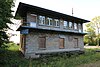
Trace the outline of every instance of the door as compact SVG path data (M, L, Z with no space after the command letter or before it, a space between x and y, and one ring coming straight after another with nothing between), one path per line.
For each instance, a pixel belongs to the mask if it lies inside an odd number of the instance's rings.
M21 44L21 50L24 54L25 50L25 46L26 42L26 36L24 35L19 36L21 37L20 40L21 38L20 42L21 40L20 46Z

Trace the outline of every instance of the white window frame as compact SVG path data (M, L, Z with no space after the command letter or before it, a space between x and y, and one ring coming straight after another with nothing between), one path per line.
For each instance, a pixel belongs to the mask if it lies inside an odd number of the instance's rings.
M39 16L39 24L41 25L45 25L45 16Z
M54 19L55 23L55 27L59 27L60 25L60 23L58 19Z
M76 23L74 23L74 30L77 30L78 28L78 24Z
M69 29L73 29L73 23L71 22L69 22Z
M64 21L63 24L64 28L67 28L68 26L68 21Z
M53 24L53 21L52 23L53 19L48 17L47 16L47 21L48 21L47 25L50 26L54 25Z
M82 27L81 23L78 24L79 28L79 32L82 32Z

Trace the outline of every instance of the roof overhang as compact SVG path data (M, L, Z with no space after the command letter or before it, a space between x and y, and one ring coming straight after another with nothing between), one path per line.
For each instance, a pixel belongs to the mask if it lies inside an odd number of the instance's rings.
M83 23L87 22L91 22L90 21L76 17L68 15L54 11L43 8L31 5L23 3L20 2L15 15L15 19L17 16L23 17L26 17L27 13L33 13L34 14L48 16L54 18L62 19L70 21L74 21Z

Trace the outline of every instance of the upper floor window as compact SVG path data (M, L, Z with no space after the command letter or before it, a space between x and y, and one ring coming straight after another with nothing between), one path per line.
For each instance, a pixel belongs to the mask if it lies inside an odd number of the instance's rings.
M64 21L64 28L67 28L68 26L68 22L66 21Z
M80 23L78 24L79 28L79 32L82 32L82 24Z
M33 14L27 14L27 22L32 22L36 23L37 19L37 15Z
M59 27L60 25L60 23L58 19L54 19L54 25L55 27Z
M72 29L73 27L73 23L71 22L69 22L69 29Z
M48 23L46 24L50 26L53 25L53 19L48 17L46 22Z
M45 25L45 16L39 16L39 24L41 25Z
M78 28L78 24L76 23L74 23L74 29L77 30Z

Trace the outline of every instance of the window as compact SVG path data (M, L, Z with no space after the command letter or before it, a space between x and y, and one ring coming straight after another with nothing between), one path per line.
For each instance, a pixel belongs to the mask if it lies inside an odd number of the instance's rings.
M53 26L53 19L48 17L47 20L47 25L51 26L52 24Z
M60 25L60 23L58 19L54 19L54 25L55 27L59 27Z
M32 22L36 23L37 19L37 15L33 14L29 14L28 13L27 18L31 18L26 20L28 21L26 22Z
M69 22L69 29L72 29L73 27L73 26L72 22Z
M79 24L79 32L82 32L82 26L79 22L78 26Z
M74 47L77 48L78 48L78 38L74 38Z
M64 28L67 28L68 26L68 22L66 21L64 21Z
M45 16L39 16L39 24L41 25L45 25Z
M76 23L74 23L74 29L77 30L78 28L78 24Z
M39 48L46 48L46 38L44 37L40 37L39 40Z
M60 43L59 48L62 48L60 49L64 48L64 38L60 38Z

